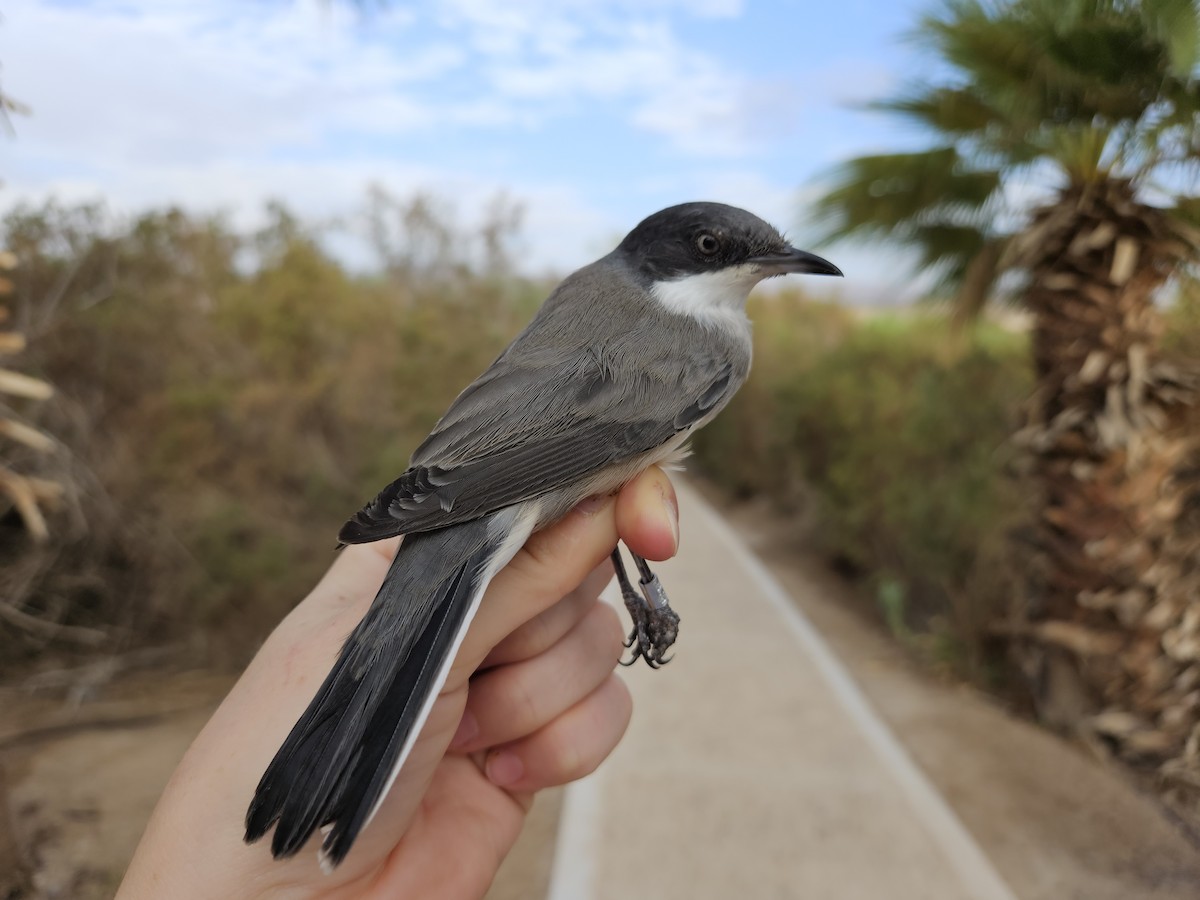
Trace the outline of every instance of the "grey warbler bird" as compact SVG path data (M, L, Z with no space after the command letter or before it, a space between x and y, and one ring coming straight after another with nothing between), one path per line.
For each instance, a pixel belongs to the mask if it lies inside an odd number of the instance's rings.
M320 829L324 834L320 855L326 868L339 864L381 804L416 740L492 576L511 560L532 532L553 523L586 497L615 491L647 467L680 459L685 441L725 406L747 377L751 361L751 327L744 308L751 289L764 278L791 273L842 275L830 261L793 247L769 224L741 209L707 201L664 208L638 224L610 254L568 276L547 298L533 319L482 375L462 392L413 455L408 469L343 526L338 537L344 545L405 535L373 604L346 641L334 666L263 775L246 815L246 842L256 841L274 827L271 849L276 858L292 856ZM612 559L632 622L631 654L657 668L676 636L679 620L647 562L634 554L643 593L633 590L616 547Z

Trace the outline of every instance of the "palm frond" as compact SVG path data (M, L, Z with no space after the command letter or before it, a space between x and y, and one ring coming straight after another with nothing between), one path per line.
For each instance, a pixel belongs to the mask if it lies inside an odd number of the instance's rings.
M1008 244L1008 238L999 237L983 241L962 267L961 276L957 279L958 289L953 302L953 317L959 324L974 320L979 316L991 295L1003 269L1002 264Z
M1053 160L1066 174L1070 182L1077 184L1095 183L1109 176L1121 161L1123 150L1114 139L1114 130L1102 126L1052 125L1040 130L1036 143L1042 147L1045 156Z
M934 130L949 135L959 136L972 134L1006 122L1003 116L977 94L964 88L920 86L913 89L908 93L898 97L869 104L868 108L881 111L898 113Z
M1200 67L1200 5L1193 0L1141 0L1138 10L1152 34L1167 47L1170 73L1182 82L1195 81L1197 67Z
M1195 40L1195 3L1188 1L1189 10L1180 9L1180 0L1156 0L1162 9L1152 15L1139 4L1096 0L1024 0L1017 2L987 4L967 1L945 3L940 11L922 20L920 39L959 70L959 76L986 105L1020 128L1043 122L1088 124L1100 117L1112 123L1137 118L1169 82L1188 84L1195 64L1191 47Z
M995 247L1025 226L1011 213L1022 206L1002 197L1001 186L1036 183L1060 189L1118 180L1158 203L1195 183L1200 167L1200 6L1195 0L940 0L911 36L951 68L941 81L915 84L868 108L902 116L929 130L936 145L927 151L868 156L846 162L831 173L829 192L817 202L817 220L827 240L851 237L893 241L917 249L921 262L961 289L960 302L976 310L1001 270L1013 263ZM1179 216L1195 215L1191 200L1180 203Z
M981 170L970 168L955 147L943 147L924 152L861 157L840 166L830 174L831 189L816 205L817 226L827 241L851 236L870 237L902 236L907 229L979 210L985 206L1000 186L1001 174L994 170Z
M937 270L944 285L957 288L962 282L972 261L989 242L987 234L980 228L967 224L939 223L913 225L908 231L906 242L918 249L922 268Z

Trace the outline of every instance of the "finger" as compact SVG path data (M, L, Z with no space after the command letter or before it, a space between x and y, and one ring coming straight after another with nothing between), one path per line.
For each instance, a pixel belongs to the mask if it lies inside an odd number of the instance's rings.
M627 688L618 676L611 673L596 691L534 734L489 752L485 764L485 773L491 782L510 791L534 791L566 783L588 775L611 753L624 733L632 713L632 700Z
M401 536L366 543L343 545L336 552L338 557L322 582L333 576L342 575L347 568L353 576L361 578L369 574L373 578L377 573L380 581L394 558L401 542Z
M324 628L333 616L347 616L354 623L364 615L382 583L400 543L401 538L392 538L367 544L348 545L339 550L329 569L310 593L292 612L285 621L285 630L289 633L292 628Z
M595 498L580 505L556 524L531 536L510 563L494 578L462 647L452 680L463 680L497 643L579 585L587 574L611 553L617 539L616 507L623 506L628 531L620 536L629 540L631 549L658 559L672 554L675 529L670 506L663 494L674 496L662 471L652 467L627 484L616 498Z
M509 742L531 734L549 723L595 691L611 674L623 651L623 631L615 610L606 603L594 602L588 614L576 627L544 653L523 662L494 669L472 679L464 719L453 749L461 753Z
M673 557L677 551L679 539L678 504L673 485L665 472L654 466L646 472L633 489L623 490L617 498L615 511L617 530L622 541L635 553L647 559L659 561Z
M450 686L463 683L500 641L574 590L610 553L616 541L614 511L615 497L603 497L586 501L552 526L531 536L523 547L493 579L480 605L479 610L464 640L448 682Z
M533 658L548 649L574 628L589 612L614 573L610 562L606 560L592 570L579 587L569 593L561 600L520 627L501 641L484 660L483 668L509 664Z

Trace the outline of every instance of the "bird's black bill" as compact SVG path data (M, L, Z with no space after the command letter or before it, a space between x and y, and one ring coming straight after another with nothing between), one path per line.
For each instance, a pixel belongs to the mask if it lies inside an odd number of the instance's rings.
M752 258L750 262L761 264L771 275L794 274L812 274L842 277L843 273L838 267L819 256L793 247L788 247L777 253L772 253Z

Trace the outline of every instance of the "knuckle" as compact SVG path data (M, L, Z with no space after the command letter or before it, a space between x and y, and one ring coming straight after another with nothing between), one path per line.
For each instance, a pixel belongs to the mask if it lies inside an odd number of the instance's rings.
M632 713L632 699L623 681L615 675L610 675L604 684L584 702L587 708L586 715L576 720L571 727L555 732L550 749L557 783L562 784L585 777L595 771L616 745L628 724Z
M538 692L530 680L524 677L514 677L508 691L509 701L512 706L512 714L509 720L510 727L517 730L521 730L533 727L540 721L541 705Z
M564 783L576 780L590 774L598 766L599 760L594 760L589 759L577 742L568 736L564 736L556 740L553 749L553 767L556 773L556 781Z
M548 618L549 610L529 620L505 640L505 651L513 660L522 660L527 659L541 652L551 643Z

